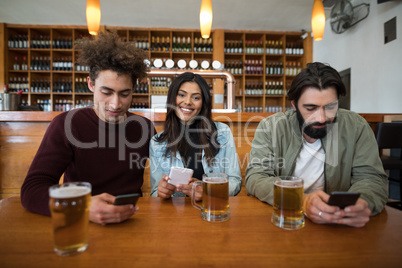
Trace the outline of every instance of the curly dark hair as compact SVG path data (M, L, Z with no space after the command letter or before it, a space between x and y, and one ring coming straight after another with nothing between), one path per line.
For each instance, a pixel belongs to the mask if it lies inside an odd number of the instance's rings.
M106 70L116 71L119 74L126 74L131 77L133 85L136 83L137 79L141 79L145 77L148 70L147 66L143 61L148 58L146 52L135 47L134 43L126 42L121 41L118 35L115 31L107 31L103 32L100 32L97 39L85 38L79 40L77 45L78 49L81 49L77 62L81 65L85 65L90 67L89 77L94 83L100 72Z

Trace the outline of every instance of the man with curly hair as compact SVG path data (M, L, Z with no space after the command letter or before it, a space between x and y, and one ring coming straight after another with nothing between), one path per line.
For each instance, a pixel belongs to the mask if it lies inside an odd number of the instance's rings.
M87 79L88 87L93 93L94 102L93 106L62 113L54 118L47 130L22 186L21 191L21 203L29 211L50 216L48 187L58 183L64 172L64 182L85 181L92 183L92 197L90 209L90 220L95 223L104 224L120 222L125 220L135 214L138 208L131 205L112 206L116 195L135 193L142 194L141 189L145 165L149 152L149 143L151 138L155 133L154 126L148 119L128 112L132 99L132 91L137 80L146 76L147 67L144 61L146 57L145 52L137 48L131 43L122 42L116 33L112 32L100 33L98 39L84 39L79 42L80 55L78 60L80 64L90 66L90 71Z

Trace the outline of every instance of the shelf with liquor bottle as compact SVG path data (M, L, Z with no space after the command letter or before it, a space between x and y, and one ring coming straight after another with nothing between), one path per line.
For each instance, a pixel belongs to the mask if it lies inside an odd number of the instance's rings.
M152 31L150 32L151 38L151 43L150 48L151 58L156 57L167 57L167 58L171 57L171 54L172 48L170 40L171 36L171 32L169 31Z
M72 95L73 91L73 79L71 75L67 73L65 74L58 73L53 75L53 79L52 90L53 95Z
M264 112L264 99L260 98L248 98L246 103L245 104L243 111L244 112L260 113Z
M87 82L87 75L83 74L75 74L74 91L75 95L92 95L92 92L89 90Z
M226 31L224 49L225 69L235 75L236 81L240 82L245 90L242 99L242 111L247 112L269 112L284 111L288 105L286 103L287 95L286 87L309 61L311 61L312 49L311 39L309 36L306 40L300 39L302 32L248 32L242 33L238 31ZM306 45L309 51L308 56L303 52ZM242 65L242 72L237 68ZM236 98L237 103L240 98Z
M224 50L225 56L232 55L232 54L239 55L243 55L243 45L244 33L234 32L225 32L224 41Z
M252 54L256 54L263 55L265 50L264 48L265 36L264 34L250 33L246 33L245 36L245 42L244 51L246 55Z
M81 78L86 84L86 77L88 74L88 70L86 66L74 66L75 60L78 54L75 48L75 41L83 37L89 36L86 27L46 26L14 25L6 25L5 29L6 35L6 50L5 57L6 61L5 70L5 78L4 82L9 84L12 92L23 91L21 99L21 104L30 105L39 105L43 111L54 111L58 110L57 101L61 95L61 103L67 102L63 107L68 107L60 110L65 110L71 108L74 104L73 102L78 94L83 94L92 95L86 91L82 91L77 87Z
M5 84L9 83L8 84L8 91L12 94L16 94L22 90L21 103L26 103L28 99L29 93L29 72L28 67L29 45L29 33L28 29L22 29L18 28L16 29L12 29L5 33L5 37L9 39L5 41L5 47L9 49L5 51L5 57L6 59L4 68L6 76L5 77Z
M73 32L74 32L72 28L55 28L57 29L52 29L51 33L52 39L52 48L53 50L62 51L68 51L72 52L73 46L74 45L73 38Z
M193 49L194 55L205 54L212 56L213 50L213 45L212 41L213 41L212 37L206 38L202 38L200 32L195 32L193 33L194 37Z
M192 51L193 53L192 46L192 32L172 32L172 35L171 50L169 46L168 50L175 54L179 55L183 53L191 55Z
M286 36L285 58L285 68L284 75L286 75L286 77L293 77L297 75L307 63L304 57L304 47L303 40L299 38L296 37L298 36Z
M30 42L30 47L31 51L38 50L44 51L45 50L49 51L52 47L51 33L51 29L47 28L42 29L40 28L32 28L29 30Z
M29 47L29 29L27 28L9 28L6 30L8 30L5 36L7 37L8 36L7 44L8 48L9 51L13 50L28 49Z
M149 89L151 93L151 95L167 95L169 87L173 79L174 78L168 77L149 77L150 85ZM142 87L140 82L139 88L143 88L146 89L148 88L148 84L147 84L143 86ZM139 90L143 91L142 89Z
M52 84L50 75L49 75L45 73L31 73L30 90L31 95L34 94L39 94L37 95L44 94L50 94L52 89Z
M106 27L111 30L116 30L121 39L126 42L134 42L137 47L147 51L151 69L156 58L162 61L162 68L166 68L166 61L173 60L173 68L185 69L190 71L196 69L202 69L201 63L205 61L209 70L214 59L220 59L227 70L234 74L236 80L235 91L235 104L242 111L246 111L246 107L262 107L263 112L272 98L275 105L282 103L282 107L286 106L286 91L281 94L270 94L269 82L276 87L278 81L280 86L287 87L287 83L292 81L297 73L311 60L312 50L311 36L308 41L300 39L302 32L255 32L214 30L210 39L202 39L199 30L191 29L156 29L121 27ZM90 37L86 26L66 26L5 24L5 49L4 53L5 63L4 67L5 75L4 84L10 84L10 90L18 90L23 89L22 99L28 105L40 102L55 111L57 100L73 102L69 105L83 105L91 99L92 93L88 90L86 80L89 70L88 66L81 66L76 63L80 51L76 47L77 41L84 37ZM133 93L133 99L135 103L150 103L154 81L139 82ZM207 82L216 87L221 86L212 79ZM184 60L186 66L181 68L177 65L180 60ZM257 92L259 94L246 94L246 89L248 93Z
M129 36L128 39L130 42L134 42L137 49L138 48L142 49L145 51L149 51L150 47L149 36L149 31L143 31L139 30L131 31L132 30L128 31Z

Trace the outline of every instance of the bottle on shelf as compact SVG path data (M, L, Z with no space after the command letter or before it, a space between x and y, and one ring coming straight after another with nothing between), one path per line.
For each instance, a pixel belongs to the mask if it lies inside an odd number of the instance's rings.
M289 55L302 55L304 54L303 41L298 41L294 42L287 42L286 45L286 54Z
M12 35L10 35L10 37L8 41L8 47L11 49L28 49L29 47L28 40L28 36L24 34L15 34L13 39Z
M177 50L176 36L173 36L172 39L172 52L176 52Z
M145 38L141 38L143 39L136 39L132 41L135 42L135 47L141 49L146 50L144 51L148 51L149 47L148 47L149 45L148 40Z
M171 48L170 50L170 37L168 37L170 36L166 37L165 47L165 51L168 52L170 52Z
M189 37L187 37L187 40L185 46L185 51L187 52L191 52L191 38Z
M155 38L153 35L151 38L151 51L155 51Z
M18 62L18 58L16 55L14 58L13 70L20 70L20 66Z
M141 82L137 80L136 84L134 88L134 92L132 93L137 94L148 94L148 90L149 86L148 84L148 80L144 81L141 81Z
M26 56L23 56L23 62L21 66L21 70L27 71L28 69L27 59Z
M15 41L11 34L10 35L8 41L8 48L11 49L15 48L14 43L15 45Z
M162 50L160 41L159 37L160 36L156 37L155 51L157 52L161 52Z
M147 102L135 102L133 101L130 108L133 109L142 109L149 108L149 103Z
M176 45L176 52L182 52L182 48L181 39L178 35Z
M265 112L271 113L275 113L283 111L282 110L282 106L278 105L266 105L265 108Z
M266 62L266 69L265 74L268 75L283 75L283 64L282 62L272 61L268 61L270 62Z
M86 81L86 79L81 77L82 78L76 78L75 91L77 93L91 93L91 92L88 88Z
M259 112L259 113L263 112L263 107L259 106L246 106L245 108L245 112L252 113L254 113Z
M199 46L199 39L196 37L194 37L194 50L192 51L197 52L198 52Z
M59 69L59 58L54 57L53 60L53 64L52 62L53 69L54 71L58 71Z

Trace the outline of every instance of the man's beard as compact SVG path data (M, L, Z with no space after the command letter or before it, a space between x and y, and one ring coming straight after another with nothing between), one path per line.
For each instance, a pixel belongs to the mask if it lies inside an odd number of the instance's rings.
M325 137L330 129L331 129L332 124L336 122L336 115L332 121L328 120L327 121L323 123L315 122L310 123L306 123L305 120L302 115L298 109L296 109L296 113L300 128L301 128L302 133L304 133L308 136L314 139L321 139ZM315 128L312 126L325 126L322 128Z

